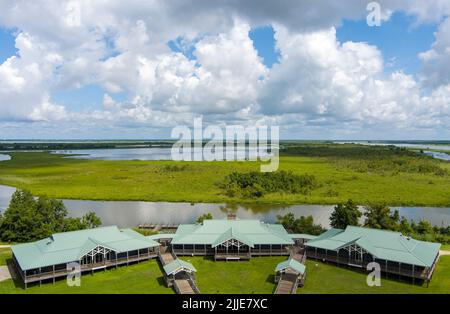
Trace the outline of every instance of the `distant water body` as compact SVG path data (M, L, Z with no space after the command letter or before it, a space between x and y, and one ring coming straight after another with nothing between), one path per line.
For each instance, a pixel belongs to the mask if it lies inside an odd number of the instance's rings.
M386 146L390 145L400 147L408 148L412 148L420 150L423 150L424 153L437 159L443 160L450 161L450 154L439 152L429 151L432 150L439 150L450 151L450 145L422 144L398 143L380 142L358 141L337 141L334 143L347 144L352 144L373 145L377 145Z

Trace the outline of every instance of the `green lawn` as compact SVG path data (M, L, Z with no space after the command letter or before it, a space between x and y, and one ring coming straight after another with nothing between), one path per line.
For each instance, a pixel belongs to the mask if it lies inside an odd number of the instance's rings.
M450 251L450 244L444 244L441 246L441 250L443 250Z
M168 293L174 293L172 289L165 287L162 274L159 266L156 260L153 260L137 264L104 271L98 271L93 274L86 274L81 277L81 287L69 287L64 280L57 280L55 284L49 283L44 284L40 287L36 283L25 290L22 286L10 280L0 282L0 294L9 293L37 293L56 294L60 293L69 294L73 294L82 293L86 294L118 293L122 294L135 293L143 294L146 293L155 293L159 294Z
M0 248L0 266L6 265L7 264L7 260L11 258L11 250L8 248Z
M245 172L259 170L259 162L182 162L188 166L180 171L168 171L165 166L177 163L172 161L109 161L72 159L46 153L11 153L12 161L2 161L0 169L0 183L21 188L27 188L36 195L45 195L56 198L104 200L135 200L181 202L217 202L240 203L293 204L305 203L314 204L332 204L345 201L350 198L360 204L377 201L383 201L390 205L450 206L450 176L401 172L397 173L384 172L380 173L356 172L340 166L325 158L295 157L281 157L279 170L290 170L297 174L307 173L315 175L321 187L316 189L309 195L273 193L257 199L243 199L227 197L217 184L221 182L225 176L233 171ZM442 163L442 167L450 170L450 163Z
M409 282L400 282L395 280L382 278L382 287L367 287L366 282L366 275L360 272L311 260L307 260L307 277L305 287L299 288L298 293L314 293L318 294L339 293L351 294L356 293L450 293L450 256L443 256L440 260L433 278L429 287L413 285ZM0 294L5 293L173 293L172 289L166 288L163 283L161 270L155 259L137 264L104 271L99 271L92 275L88 274L81 277L81 287L68 287L65 280L59 280L55 284L49 283L43 284L40 288L37 284L25 290L11 280L0 282ZM274 279L274 269L278 262L285 260L285 257L256 257L248 262L217 262L199 257L183 257L183 259L192 262L197 269L196 275L198 287L202 293L265 293L272 294L275 288Z

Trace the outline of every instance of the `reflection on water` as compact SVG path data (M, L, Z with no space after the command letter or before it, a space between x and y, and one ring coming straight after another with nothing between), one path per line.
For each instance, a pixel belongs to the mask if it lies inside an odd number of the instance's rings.
M333 206L327 205L299 205L287 206L254 204L250 205L200 203L196 204L184 203L156 202L114 201L99 201L63 200L71 217L80 217L90 211L94 211L101 219L104 225L117 225L121 227L132 227L142 223L162 223L167 224L192 223L203 213L212 213L215 218L226 217L227 213L234 213L241 219L259 219L266 222L276 222L276 215L283 215L290 212L294 213L296 217L312 215L315 221L329 228L329 216L333 210ZM425 219L436 225L450 225L450 208L416 207L396 207L399 211L401 216L417 221ZM7 208L11 196L15 189L10 187L0 185L0 211Z
M171 152L172 148L170 147L152 147L150 148L123 148L111 149L61 150L52 151L52 153L59 154L76 154L76 156L71 156L67 158L86 159L109 160L172 160ZM267 147L263 146L259 147L259 151L253 150L249 150L249 148L245 146L235 146L232 150L234 149L236 154L235 156L237 160L254 159L259 156L264 157L270 156L266 153ZM203 155L201 149L199 152L192 150L192 160L202 160ZM223 148L225 154L226 144ZM222 160L226 160L224 155Z
M446 160L446 161L450 161L450 155L446 153L441 152L425 151L424 152L424 153L433 157L437 159Z

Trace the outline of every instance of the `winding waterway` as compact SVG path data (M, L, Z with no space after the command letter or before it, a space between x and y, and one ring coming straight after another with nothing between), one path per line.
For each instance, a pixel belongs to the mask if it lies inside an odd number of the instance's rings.
M63 200L71 217L80 217L91 210L101 218L103 225L117 225L121 227L132 227L144 223L161 223L165 224L192 223L203 213L212 213L215 218L225 217L230 212L236 213L239 218L250 218L259 219L266 222L276 222L276 215L282 215L290 212L294 213L296 217L312 215L316 223L319 223L325 227L329 227L329 217L334 207L330 205L296 205L288 206L266 205L236 205L208 203L198 203L194 204L186 203L154 202L126 201L100 201L78 200ZM394 207L399 210L401 216L417 221L424 218L435 225L450 225L450 208L424 207ZM14 188L0 185L0 212L7 208L12 194L15 190Z

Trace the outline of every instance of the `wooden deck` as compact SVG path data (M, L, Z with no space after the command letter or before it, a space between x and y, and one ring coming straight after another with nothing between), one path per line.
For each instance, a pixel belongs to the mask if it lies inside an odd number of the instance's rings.
M133 257L109 260L99 263L87 264L81 265L81 272L94 271L96 270L109 268L131 263L136 262L142 261L157 257L157 253L152 253L148 254L140 254L140 256L135 256ZM24 276L20 271L18 272L22 277L25 284L47 280L55 278L66 277L72 270L63 269L61 270L56 270L51 272L47 272Z

